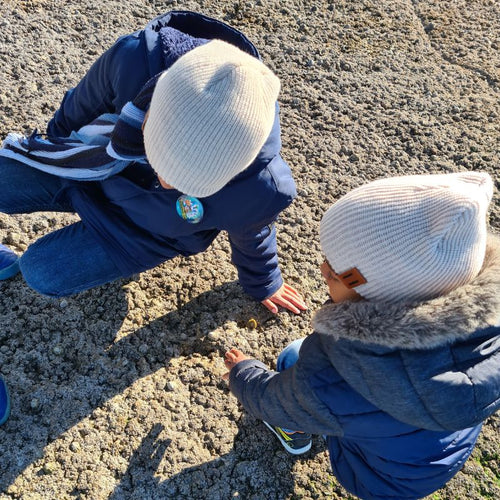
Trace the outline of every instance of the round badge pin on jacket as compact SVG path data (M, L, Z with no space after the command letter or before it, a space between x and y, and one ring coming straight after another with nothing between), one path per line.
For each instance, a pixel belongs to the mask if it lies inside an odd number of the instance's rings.
M179 216L183 219L190 223L199 223L203 217L204 212L202 204L200 200L194 197L186 195L181 195L177 200L176 205L176 209Z

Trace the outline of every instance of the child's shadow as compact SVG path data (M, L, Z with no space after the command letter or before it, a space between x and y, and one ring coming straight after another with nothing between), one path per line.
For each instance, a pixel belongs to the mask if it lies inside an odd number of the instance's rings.
M136 499L147 500L168 499L184 499L216 500L234 498L251 498L255 500L279 500L289 498L294 491L293 466L296 461L306 461L325 448L320 439L315 439L312 450L301 456L293 456L284 451L278 442L264 425L246 414L243 415L238 423L238 432L234 439L233 449L228 453L209 462L187 468L163 481L156 476L159 466L168 454L171 441L168 437L168 432L162 424L155 424L131 458L128 468L108 500Z
M58 301L53 305L45 303L34 293L24 287L16 287L6 305L22 303L28 295L31 300L31 308L23 306L12 313L12 326L6 320L0 329L0 344L8 349L2 359L2 370L9 386L12 402L12 411L9 419L0 429L0 491L6 491L24 469L43 456L44 450L49 444L138 380L168 365L181 351L187 354L200 348L201 343L196 340L204 335L200 323L211 329L238 318L246 310L255 310L255 303L244 296L235 282L227 283L201 294L190 301L137 329L125 337L113 342L127 312L127 302L121 282L89 292L68 300L68 305L61 310ZM232 297L240 302L242 306L213 308L221 295ZM96 303L104 304L111 303L111 315L104 306L102 313L86 315L84 311L94 311ZM32 314L45 316L46 330L40 329L41 320L35 320ZM208 307L213 311L203 321L199 320ZM53 331L72 324L71 331ZM29 334L38 328L41 333ZM114 315L119 309L121 317ZM74 309L70 301L75 300Z

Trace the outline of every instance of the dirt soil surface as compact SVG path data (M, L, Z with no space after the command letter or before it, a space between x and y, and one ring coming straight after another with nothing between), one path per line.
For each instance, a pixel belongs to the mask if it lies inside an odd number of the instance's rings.
M175 259L148 272L65 299L48 299L31 290L20 276L0 284L0 371L8 383L13 401L11 418L0 430L0 499L249 499L350 498L331 475L327 453L319 436L308 454L294 458L287 454L262 424L242 410L220 376L225 372L221 355L233 345L273 366L278 353L291 341L310 332L311 315L327 297L319 272L318 223L327 206L351 189L375 178L406 174L485 170L498 179L500 140L500 3L496 0L341 0L231 1L3 0L0 6L0 138L12 131L25 133L44 128L68 88L76 84L94 60L121 35L143 27L151 18L173 9L196 10L228 22L243 31L259 47L264 61L281 77L283 155L292 167L300 195L278 220L279 252L284 278L303 292L311 309L300 317L284 312L275 317L244 294L236 280L226 236L222 233L207 252L196 257ZM447 486L429 499L500 499L500 420L496 415L486 422L477 448L463 469ZM0 215L0 240L20 253L39 237L78 219L72 214L38 213L20 216ZM500 207L497 189L489 223L497 233L500 228Z

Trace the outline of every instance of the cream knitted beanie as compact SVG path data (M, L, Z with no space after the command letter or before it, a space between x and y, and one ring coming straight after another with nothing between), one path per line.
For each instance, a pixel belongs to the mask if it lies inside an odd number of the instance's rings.
M478 274L482 266L486 247L486 213L493 194L493 183L490 176L483 172L466 172L462 173L406 176L378 180L359 187L341 198L324 214L320 226L320 243L327 260L338 275L356 267L367 282L354 288L364 299L384 301L411 300L426 300L442 294L468 282Z
M160 76L154 90L144 131L144 139L146 154L151 166L163 180L185 194L200 197L210 196L221 189L235 176L251 164L269 136L275 119L275 108L280 86L279 79L261 61L230 44L219 40L213 40L188 52Z

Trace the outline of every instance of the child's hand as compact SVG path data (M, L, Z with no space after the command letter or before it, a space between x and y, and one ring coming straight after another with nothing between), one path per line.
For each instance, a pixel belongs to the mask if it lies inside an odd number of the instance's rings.
M283 285L270 297L261 302L268 310L275 314L278 313L278 305L279 305L297 314L302 310L306 310L307 306L302 297L294 288L284 282Z
M247 356L237 349L233 348L226 352L224 362L226 367L229 371L221 377L225 380L229 380L229 373L232 368L238 363L242 361L248 359L252 359Z

